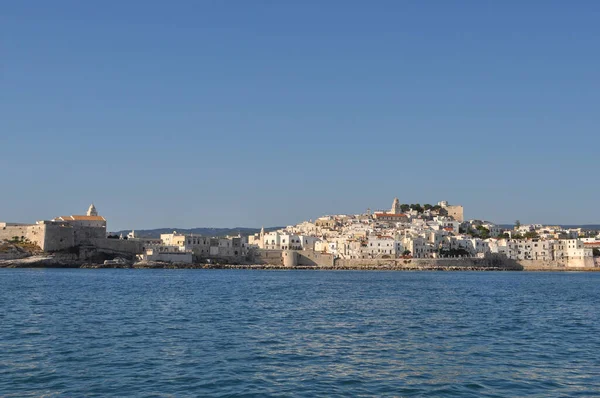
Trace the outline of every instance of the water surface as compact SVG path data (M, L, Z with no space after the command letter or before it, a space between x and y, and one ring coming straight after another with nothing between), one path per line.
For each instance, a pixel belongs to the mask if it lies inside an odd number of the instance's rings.
M459 272L265 271L223 270L102 270L0 269L0 396L328 396L409 396L518 397L600 396L600 273Z

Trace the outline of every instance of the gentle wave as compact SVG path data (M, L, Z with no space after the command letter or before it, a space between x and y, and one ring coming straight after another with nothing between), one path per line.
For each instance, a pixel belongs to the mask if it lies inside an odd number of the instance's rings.
M481 397L531 396L546 397L600 395L600 287L599 273L354 272L206 270L47 270L1 269L0 274L0 396L306 396L442 396Z

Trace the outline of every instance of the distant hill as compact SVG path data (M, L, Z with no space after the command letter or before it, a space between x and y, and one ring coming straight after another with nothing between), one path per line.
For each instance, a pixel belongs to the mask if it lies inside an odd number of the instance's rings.
M233 228L214 228L201 227L192 229L178 228L163 228L143 230L135 230L137 237L160 238L160 234L167 234L176 231L179 233L215 237L219 237L229 235L237 235L238 233L244 236L248 236L260 232L260 228L237 227ZM559 225L564 228L582 228L586 230L600 230L600 225L596 224L592 224L588 225ZM125 237L131 230L124 230L111 233L119 235L122 233ZM285 227L270 227L265 229L266 232L277 230ZM511 229L515 226L511 224L504 224L500 227L507 229ZM557 225L555 224L545 224L548 225Z
M212 228L200 227L191 229L179 228L163 228L143 230L135 230L136 236L150 238L160 238L160 234L168 234L177 231L177 233L199 235L203 236L218 237L229 235L235 235L240 234L244 236L248 236L260 232L260 228L234 227L236 228ZM132 231L130 230L124 230L122 231L112 232L113 234L120 235L121 233L125 236ZM267 232L283 228L284 227L270 227L264 229Z

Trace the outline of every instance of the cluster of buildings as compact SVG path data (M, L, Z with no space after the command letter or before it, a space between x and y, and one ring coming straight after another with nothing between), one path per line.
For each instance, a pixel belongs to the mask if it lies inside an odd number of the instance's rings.
M248 238L248 247L267 251L280 250L301 250L332 254L335 258L360 260L371 259L476 257L483 258L492 254L501 254L512 260L531 260L559 262L566 266L594 266L593 248L600 245L600 237L581 239L582 229L565 230L559 227L547 227L540 225L519 226L512 231L490 222L478 220L464 221L464 208L459 205L450 205L445 201L439 202L436 206L402 205L396 197L390 210L354 215L338 215L326 216L268 233L263 231Z
M464 211L462 206L451 206L445 201L438 203L435 207L426 205L424 209L420 206L401 205L397 197L389 211L368 211L364 214L324 216L314 221L308 221L276 231L267 233L263 231L248 238L248 246L266 250L310 250L331 254L338 258L351 259L384 259L404 257L421 258L434 258L442 255L450 255L460 248L468 249L468 255L475 256L489 252L489 248L482 239L460 235L460 227L464 220Z
M208 261L215 259L226 261L240 261L246 258L248 254L247 238L241 236L227 237L208 237L190 234L183 234L175 232L168 234L161 234L159 239L137 238L134 231L128 235L128 241L141 241L144 243L142 248L143 252L136 257L141 261L157 261L179 263L191 263L197 261Z
M482 258L495 254L517 261L553 262L565 266L594 267L594 253L600 253L600 235L584 237L582 229L565 229L558 226L518 225L511 229L505 229L493 223L480 220L464 220L464 207L443 201L434 206L401 204L397 197L388 211L368 211L363 214L326 216L270 232L261 229L260 233L249 236L208 237L174 232L155 238L139 238L133 230L126 238L106 235L106 219L99 215L93 203L84 215L62 216L32 224L0 223L0 240L30 241L49 253L82 246L95 247L114 252L136 255L138 260L188 263L206 261L236 262L257 261L284 261L291 251L300 252L307 256L348 260L453 258L461 257Z

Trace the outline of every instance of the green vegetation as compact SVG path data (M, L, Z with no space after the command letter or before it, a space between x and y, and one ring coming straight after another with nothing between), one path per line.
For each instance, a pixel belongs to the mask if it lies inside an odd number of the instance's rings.
M518 220L516 220L515 223L514 228L515 226L515 230L516 229L520 228L521 224L522 223Z
M411 255L411 251L409 250L404 250L402 253L403 256L409 256Z
M529 239L535 239L539 238L539 234L538 233L534 231L529 231L531 232L527 232L524 236L524 238Z
M478 233L478 236L482 239L486 239L490 238L490 231L489 229L482 226L477 226L476 229Z
M402 204L401 203L400 208L403 213L405 213L412 209L420 213L422 213L429 210L438 212L442 215L447 215L446 209L442 209L442 207L438 205L437 205L426 204L422 205L418 203L415 204Z
M17 250L36 253L41 252L41 248L36 244L32 242L24 236L19 237L15 236L10 240L5 242L0 245L0 252L5 253Z
M458 248L460 249L440 249L439 253L441 257L459 257L470 256L470 253L466 250L462 248Z
M600 249L596 248L594 248L593 251L593 256L598 257L596 256L600 256Z
M411 204L410 207L413 210L417 211L419 213L423 213L424 210L422 206L418 203L416 204Z

